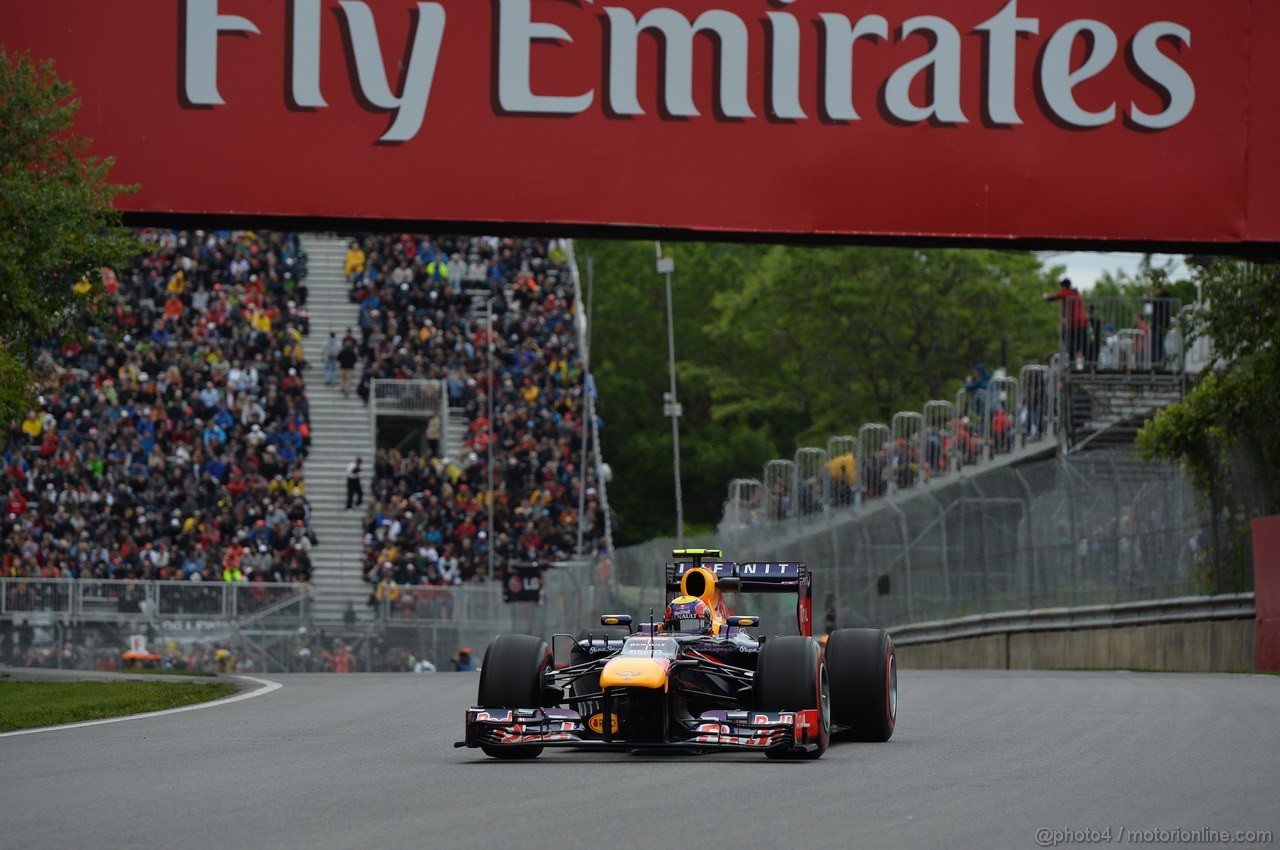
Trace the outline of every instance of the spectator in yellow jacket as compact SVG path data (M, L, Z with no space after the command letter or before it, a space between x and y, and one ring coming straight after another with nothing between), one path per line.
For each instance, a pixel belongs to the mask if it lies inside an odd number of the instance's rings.
M21 426L21 430L28 437L31 442L38 442L42 435L43 431L43 424L40 418L34 410L29 410Z
M366 263L366 256L358 242L353 241L350 246L346 255L344 270L345 275L349 279L363 271Z

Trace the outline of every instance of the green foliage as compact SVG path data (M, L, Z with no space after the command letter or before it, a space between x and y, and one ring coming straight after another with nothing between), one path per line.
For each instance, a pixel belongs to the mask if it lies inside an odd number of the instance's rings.
M0 417L7 419L19 414L30 392L30 373L38 346L79 331L95 311L103 266L119 265L141 249L112 206L116 196L131 189L107 182L112 160L86 156L89 141L71 131L79 104L70 85L58 79L50 62L36 64L27 54L12 56L0 50L0 338Z
M1199 273L1206 305L1192 317L1190 337L1210 339L1216 358L1215 370L1202 378L1182 403L1169 407L1145 425L1137 440L1139 450L1146 459L1177 462L1185 469L1211 512L1211 557L1205 573L1215 591L1236 590L1250 586L1251 549L1248 522L1253 517L1280 513L1280 391L1280 266L1265 267L1224 262Z
M1215 372L1204 376L1181 404L1171 406L1146 425L1137 440L1144 458L1179 462L1214 509L1229 508L1238 519L1280 511L1280 395L1280 266L1257 266L1232 262L1219 264L1199 274L1207 307L1192 315L1189 337L1210 339L1217 361Z
M1094 296L1127 297L1135 298L1149 296L1162 285L1168 294L1179 299L1182 304L1193 304L1198 296L1194 279L1175 277L1175 264L1171 259L1159 264L1150 254L1145 254L1134 274L1121 271L1104 273L1090 293Z
M990 251L856 248L773 249L740 290L724 292L717 298L718 317L711 334L724 346L713 385L720 416L744 413L782 414L801 424L802 439L823 442L827 436L854 431L865 421L887 421L897 410L918 408L929 399L950 399L974 364L1018 366L1053 349L1057 317L1038 300L1047 283L1034 256Z
M1031 254L987 251L830 248L685 243L663 245L676 264L673 287L678 396L684 408L680 438L686 529L718 523L730 479L758 476L766 461L794 454L797 439L815 445L933 398L952 398L973 364L1018 366L1055 349L1058 315L1039 299L1051 283ZM664 280L656 271L653 243L583 242L577 246L580 263L593 257L596 274L592 365L601 394L604 448L615 475L609 499L621 518L621 544L675 534L671 428L662 411L662 397L669 389Z
M670 390L664 278L656 272L654 243L580 241L576 250L581 264L591 257L595 270L592 368L601 394L602 440L618 486L610 489L610 503L621 519L620 539L623 544L675 533L673 462L670 420L663 415L663 394ZM685 409L680 423L683 495L687 524L718 522L727 482L744 469L757 468L774 455L775 447L768 430L742 421L716 422L704 366L719 357L718 346L705 333L712 316L710 306L716 292L739 286L747 270L766 249L753 246L690 243L665 245L664 253L676 260L673 284L675 350L677 358L678 396Z

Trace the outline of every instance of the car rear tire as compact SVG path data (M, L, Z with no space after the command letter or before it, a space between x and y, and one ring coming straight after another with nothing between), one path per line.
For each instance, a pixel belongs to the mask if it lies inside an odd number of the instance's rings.
M848 727L840 736L851 740L883 742L890 740L896 725L897 693L897 667L893 641L886 631L875 629L841 629L832 632L828 637L825 654L830 677L832 719L835 724Z
M754 683L753 705L759 711L794 711L818 709L820 731L816 750L807 752L793 752L782 750L767 750L766 754L769 758L818 759L826 751L830 738L831 719L828 674L821 649L813 638L800 636L782 636L767 639L760 649Z
M551 659L550 649L542 638L527 635L505 634L495 638L486 651L480 673L477 703L479 707L512 709L539 707L543 705L542 686L545 672L549 667ZM482 746L482 750L489 756L500 759L532 759L540 755L544 748L540 746Z

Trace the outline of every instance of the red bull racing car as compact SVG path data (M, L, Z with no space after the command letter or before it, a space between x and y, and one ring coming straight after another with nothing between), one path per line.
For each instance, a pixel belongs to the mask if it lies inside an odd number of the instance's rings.
M627 614L602 615L601 629L576 636L554 635L550 646L538 636L501 634L488 646L481 669L477 705L466 712L465 739L454 746L478 748L499 759L532 759L549 747L626 750L657 748L702 752L729 750L762 752L770 758L819 759L835 734L857 740L888 741L896 723L897 673L893 642L886 632L874 629L839 629L821 643L811 636L811 577L804 562L725 562L718 550L678 549L666 567L667 606L663 618L637 623ZM798 635L768 637L754 634L761 621L755 616L734 614L725 593L795 593Z

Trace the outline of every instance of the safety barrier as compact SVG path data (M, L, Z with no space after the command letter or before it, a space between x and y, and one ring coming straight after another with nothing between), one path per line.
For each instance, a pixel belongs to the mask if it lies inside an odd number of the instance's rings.
M1180 372L1184 369L1184 347L1180 341L1185 338L1181 299L1171 296L1141 298L1085 295L1083 303L1088 325L1085 329L1073 332L1065 326L1060 336L1060 354L1078 370L1110 372L1157 371Z
M170 620L177 622L216 619L231 621L276 612L282 617L302 622L307 613L303 603L311 599L311 587L304 584L105 580L93 579L41 579L0 577L0 618L17 621L37 615L70 623L89 622L116 623Z
M897 645L906 646L1018 632L1040 632L1106 628L1208 620L1250 619L1255 616L1253 592L1173 598L1112 604L998 612L944 620L905 624L888 628Z
M899 664L905 668L1060 669L1130 669L1176 671L1241 671L1254 669L1256 636L1255 603L1252 592L1222 595L1175 598L1105 605L1002 612L949 620L912 624L890 629L898 649Z
M375 379L370 382L370 414L375 420L379 416L397 416L421 418L429 418L433 413L441 416L442 422L447 414L448 404L443 382L438 380L399 380Z

